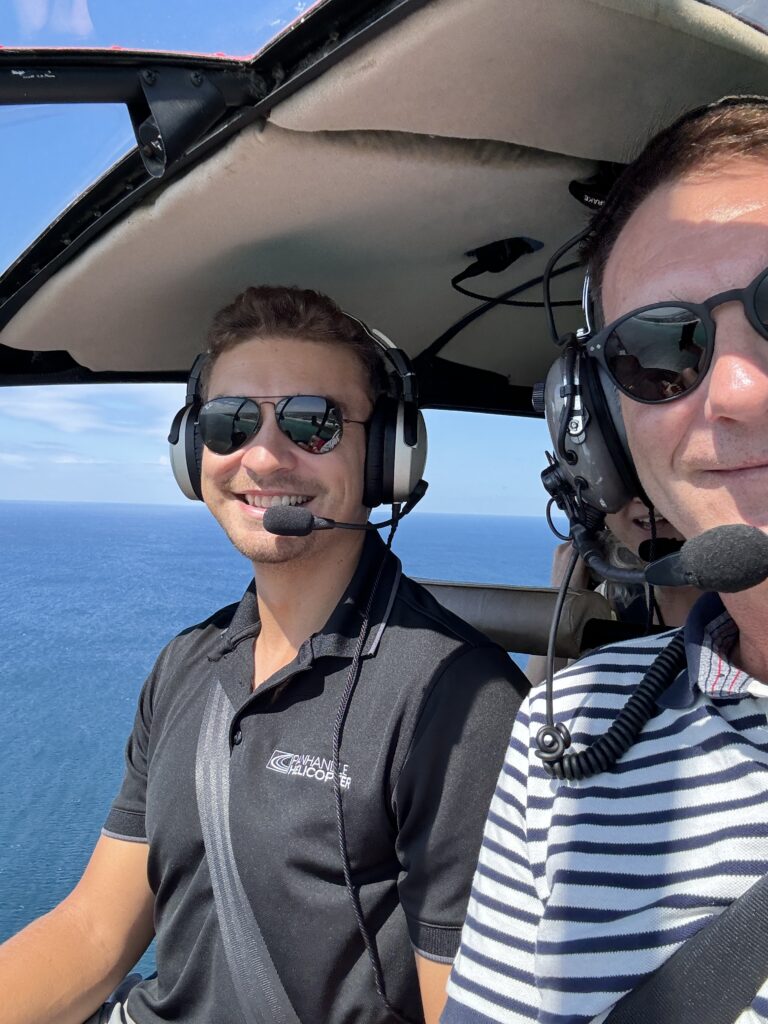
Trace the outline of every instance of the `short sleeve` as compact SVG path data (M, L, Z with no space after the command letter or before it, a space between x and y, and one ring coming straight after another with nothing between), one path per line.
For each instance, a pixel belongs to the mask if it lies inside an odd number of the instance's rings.
M440 1024L467 1024L472 1020L486 1024L518 1024L540 1020L535 965L538 924L543 912L531 865L526 814L528 795L530 708L526 700L518 713L485 826L483 841L461 939L461 946L448 982L448 999Z
M125 754L125 769L121 787L112 805L102 830L102 834L119 839L142 842L146 841L145 811L150 738L153 706L158 681L169 652L167 647L159 657L152 671L142 687L135 716L133 728L126 745Z
M416 951L431 960L450 962L456 954L487 812L516 713L528 688L527 680L507 655L495 645L460 650L434 680L426 695L407 755L393 791L393 804L398 827L397 852L403 870L399 886L400 901L407 919L411 941Z

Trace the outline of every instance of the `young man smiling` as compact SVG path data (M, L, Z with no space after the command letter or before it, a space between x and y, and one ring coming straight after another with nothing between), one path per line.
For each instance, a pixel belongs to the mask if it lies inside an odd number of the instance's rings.
M363 498L373 407L388 384L380 352L360 324L318 293L283 288L251 288L215 317L196 420L203 441L200 488L206 503L236 548L253 563L254 581L242 599L169 643L144 686L127 750L125 779L82 880L65 902L0 949L0 986L5 1024L115 1020L147 1024L234 1024L282 1019L306 1024L438 1019L450 963L456 951L484 816L511 722L527 683L503 651L444 609L403 573L377 533L339 529L277 537L262 526L266 505L303 505L315 515L363 525L369 516ZM158 976L132 988L123 1007L97 1009L148 944L155 931ZM280 1018L259 984L273 966L292 1006ZM223 709L223 746L205 759L214 707ZM230 847L232 857L223 876L209 854L210 840ZM254 962L253 917L269 951ZM221 891L232 899L222 915L217 906ZM341 733L336 777L333 737ZM211 799L219 800L217 816L207 817ZM244 963L245 981L232 962Z
M546 772L536 738L546 721L544 692L535 691L521 709L491 808L461 946L449 985L445 1024L539 1021L562 1024L604 1021L614 1006L768 871L768 581L739 592L699 597L678 639L669 634L602 649L556 676L553 720L568 727L575 751L583 751L612 725L656 657L673 642L681 658L635 742L608 770L560 781ZM600 361L608 388L616 390L634 468L650 501L689 540L714 527L739 523L768 533L768 99L736 97L693 111L655 138L618 181L594 223L588 250L592 295L604 326L585 335L582 359ZM743 1024L768 1021L768 981L734 1015ZM730 981L713 957L707 966L717 988L707 1011L728 991ZM667 985L667 1003L680 987L680 976ZM637 1006L632 1020L646 1019Z

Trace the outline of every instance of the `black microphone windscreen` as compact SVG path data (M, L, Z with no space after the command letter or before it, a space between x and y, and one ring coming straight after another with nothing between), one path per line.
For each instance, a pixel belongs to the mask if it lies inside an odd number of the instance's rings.
M687 581L700 589L729 593L748 589L768 578L768 536L757 528L741 524L735 524L714 528L688 541L683 547L680 554L682 569Z
M639 544L638 551L638 555L643 561L648 562L679 551L684 543L682 539L678 539L662 537L657 537L655 541L650 539L646 539Z
M313 528L313 516L310 510L297 506L280 506L271 507L265 511L262 522L266 531L279 536L305 536L311 533Z

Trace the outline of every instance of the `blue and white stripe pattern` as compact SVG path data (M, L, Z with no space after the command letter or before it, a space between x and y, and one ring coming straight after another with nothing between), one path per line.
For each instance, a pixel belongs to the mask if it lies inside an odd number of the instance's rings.
M459 953L451 977L443 1024L538 1021L544 1024L582 1024L603 1021L616 1001L668 958L688 938L768 871L768 702L728 660L718 641L724 637L730 649L736 637L715 594L698 601L685 630L689 681L673 688L638 740L610 772L576 782L550 781L535 754L535 736L545 719L544 687L538 687L521 707L489 813ZM576 751L609 726L671 634L603 648L556 676L555 718L568 724ZM738 1024L768 1024L768 982Z

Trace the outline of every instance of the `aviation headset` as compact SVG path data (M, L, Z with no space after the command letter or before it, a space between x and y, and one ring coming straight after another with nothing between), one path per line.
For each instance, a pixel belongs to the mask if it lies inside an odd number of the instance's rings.
M381 394L376 400L371 417L366 426L366 451L362 503L370 509L383 504L398 504L408 500L421 480L427 457L427 438L425 422L419 408L416 376L408 356L380 331L371 328L350 313L345 313L373 343L392 371L388 375L395 385L396 397ZM174 417L168 437L172 470L177 483L185 496L193 500L202 500L200 476L203 446L197 426L197 416L202 403L200 391L200 376L207 357L203 353L196 358L188 378L185 405Z
M534 408L545 414L555 448L555 464L543 474L544 484L552 495L558 483L563 489L560 498L568 494L587 516L590 508L601 514L617 511L633 497L638 495L650 508L650 503L638 479L627 444L617 389L600 365L586 353L586 344L596 331L595 301L590 293L589 274L585 279L582 301L585 326L573 334L558 336L549 299L549 279L553 269L562 256L585 238L592 229L592 224L567 242L550 258L544 277L545 304L553 340L563 348L563 353L552 367L544 385L537 385L534 391ZM605 165L605 170L586 182L571 182L571 193L585 205L595 210L606 202L621 165ZM735 95L702 105L685 113L655 138L654 143L709 112L744 105L766 106L766 96Z
M587 273L582 296L582 307L585 325L576 332L558 336L550 310L549 319L554 338L563 351L551 367L544 383L534 386L533 407L545 416L554 447L554 460L541 476L545 487L571 518L590 526L600 521L602 515L619 511L632 497L639 496L648 504L630 453L620 407L618 390L599 363L587 355L586 343L595 332L595 311ZM564 252L583 239L587 232L583 231L569 241L554 254L547 267L547 277Z

